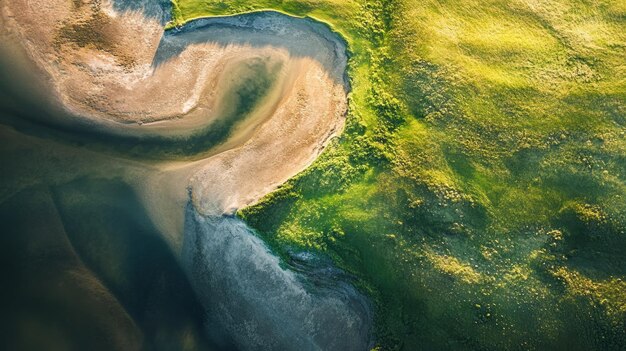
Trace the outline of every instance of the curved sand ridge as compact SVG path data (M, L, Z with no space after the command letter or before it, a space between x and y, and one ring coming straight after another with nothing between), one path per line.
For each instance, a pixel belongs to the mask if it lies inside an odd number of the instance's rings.
M345 46L327 27L311 20L297 19L273 13L196 20L181 29L162 32L163 15L147 17L140 11L116 12L116 2L104 1L92 4L66 1L50 1L35 8L26 0L14 0L2 6L5 31L17 36L37 65L45 71L51 89L70 119L80 119L110 133L141 136L149 135L168 136L186 143L184 138L217 125L220 119L231 118L233 126L209 155L227 151L217 156L184 166L202 170L192 181L194 203L205 215L229 212L255 201L308 165L319 153L329 138L341 131L346 109ZM249 111L232 111L233 96L236 104L250 98L239 91L260 76L264 81L259 84L266 88Z
M272 90L280 91L265 102L273 107L261 112L267 115L281 103L285 96L304 94L303 84L294 85L298 80L316 93L314 98L339 103L345 99L344 77L345 57L340 46L325 27L311 21L293 21L283 16L268 16L262 20L250 21L249 17L227 17L210 19L210 30L205 30L206 20L197 20L180 30L171 30L164 34L161 17L145 17L141 11L116 12L114 2L106 1L77 5L75 1L51 1L36 7L28 0L15 0L3 5L4 30L18 36L37 65L45 71L56 97L70 114L123 132L168 134L176 130L187 130L209 125L225 113L224 94L236 78L241 65L263 62L276 78ZM142 128L119 126L109 121L124 124L143 124ZM341 114L346 107L339 106L335 109ZM326 111L317 111L323 116Z
M176 251L209 317L207 329L213 341L222 346L244 349L364 349L369 345L371 318L370 307L365 297L353 288L340 273L327 268L297 273L283 268L280 263L240 220L222 216L254 202L310 164L330 139L342 130L346 110L345 45L325 26L312 20L295 18L272 12L194 20L181 28L163 33L162 26L166 17L158 4L143 2L135 7L119 6L120 2L49 1L35 9L28 0L16 0L2 5L2 30L25 44L27 52L45 76L55 104L64 111L61 121L87 122L87 126L112 135L159 136L184 144L200 131L221 128L229 118L222 140L205 153L192 159L159 161L137 166L142 160L134 160L126 167L124 178L134 186L155 223ZM251 106L232 109L251 100Z

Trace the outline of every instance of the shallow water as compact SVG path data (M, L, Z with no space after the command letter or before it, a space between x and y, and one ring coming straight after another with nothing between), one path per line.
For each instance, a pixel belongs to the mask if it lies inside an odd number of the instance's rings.
M369 346L371 312L367 298L349 284L338 270L300 266L301 273L282 267L278 258L272 254L259 238L239 219L226 217L205 217L198 214L190 204L187 211L182 258L183 265L188 271L194 291L198 292L208 316L207 331L220 347L250 350L364 350Z

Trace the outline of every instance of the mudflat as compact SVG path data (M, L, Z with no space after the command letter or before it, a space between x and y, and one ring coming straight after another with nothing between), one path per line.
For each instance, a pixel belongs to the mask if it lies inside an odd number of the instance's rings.
M331 138L342 130L347 106L346 60L345 44L325 26L311 20L294 18L271 12L196 20L181 27L163 31L169 15L164 7L147 13L146 7L122 7L115 1L86 2L50 1L35 7L27 0L16 0L2 4L2 40L7 43L20 43L34 70L42 71L38 84L51 100L45 103L60 109L59 123L82 123L99 133L136 138L137 148L164 140L197 156L153 162L136 183L142 194L146 184L158 184L163 189L171 189L178 207L187 197L187 188L191 187L194 204L204 214L232 213L236 209L253 203L311 163ZM171 217L169 209L167 214L155 213L155 218Z
M0 70L13 73L13 81L0 83L0 157L4 166L0 172L0 213L7 236L3 239L8 277L19 277L24 283L8 283L17 305L6 314L14 322L16 350L30 342L36 348L95 345L96 349L184 348L204 349L234 343L244 348L275 343L269 330L292 329L281 342L285 345L326 345L334 349L364 348L368 342L371 314L365 297L347 283L312 291L305 275L288 270L240 220L223 215L255 202L309 165L343 128L349 88L345 78L346 44L322 23L272 12L197 19L178 28L164 30L169 16L168 7L151 1L136 6L124 1L73 1L53 0L34 6L32 1L18 0L0 3ZM327 325L346 325L343 334L317 332ZM257 303L265 291L276 295L275 305ZM232 331L243 322L260 327L245 334ZM247 286L242 291L224 290L224 286ZM207 325L206 313L212 312L211 326ZM222 306L218 296L224 296L228 303ZM290 306L300 302L297 314ZM344 280L333 275L328 281ZM25 335L39 335L34 341ZM234 239L240 246L229 246Z

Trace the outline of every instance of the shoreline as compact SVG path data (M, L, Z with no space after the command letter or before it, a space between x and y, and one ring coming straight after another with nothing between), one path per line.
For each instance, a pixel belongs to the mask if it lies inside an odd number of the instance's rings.
M339 30L329 22L311 15L300 16L276 9L268 8L259 9L248 11L238 12L227 15L217 15L201 16L185 19L181 24L171 25L169 24L174 22L171 19L164 27L164 32L181 30L190 23L196 21L206 19L206 20L217 19L226 19L244 15L276 14L292 18L305 20L314 25L321 25L332 34L326 38L330 41L337 42L339 45L344 47L344 52L348 58L353 54L346 34ZM346 89L348 94L352 89L348 73L346 68L344 77Z
M91 184L111 182L128 185L128 196L136 196L138 212L143 212L183 269L206 311L227 308L207 320L206 333L209 339L229 338L242 347L258 345L280 345L284 348L321 345L329 349L362 349L371 343L372 314L368 299L341 275L321 276L312 263L309 277L305 268L285 269L280 261L240 218L232 218L238 209L255 203L314 162L331 140L343 131L348 106L347 47L326 28L309 20L288 17L275 11L217 19L204 18L190 24L185 31L163 33L153 59L161 59L155 69L174 68L180 57L189 54L188 48L208 48L206 52L193 51L191 57L223 52L223 67L216 64L198 74L206 76L202 84L194 84L188 96L199 101L206 96L207 106L195 105L189 111L191 115L211 105L226 115L231 114L234 121L224 140L191 153L167 157L151 154L158 147L134 154L114 139L121 134L135 136L140 146L152 132L156 137L149 142L157 145L167 140L168 126L186 132L195 119L182 117L150 122L116 121L87 114L73 113L63 97L52 98L66 113L54 115L69 126L80 120L79 128L63 131L51 121L26 118L27 130L11 130L11 123L0 125L0 133L7 133L13 141L1 151L6 157L25 147L47 161L45 165L37 165L45 174L31 174L24 180L12 179L13 186L26 189L34 182L75 194L85 201L97 201L86 189L92 189ZM245 335L238 332L238 321L278 333L287 326L293 333L275 341L271 334L250 330ZM56 205L68 220L82 221L77 214L83 206L73 206L72 197ZM111 197L111 209L103 208L103 216L122 219L125 211L116 214L116 197ZM15 160L16 175L28 171L28 160ZM260 303L262 290L276 297L271 305ZM329 323L343 327L341 333L323 331ZM315 287L308 282L327 279L329 286ZM222 293L226 305L216 305L212 298ZM209 325L217 325L223 335L211 335ZM205 34L222 37L207 45ZM220 283L208 282L206 272L211 272ZM188 139L173 142L172 151L179 143L183 148ZM225 286L242 286L246 289L229 291ZM294 315L292 305L305 300ZM249 24L233 29L231 21ZM124 222L111 227L124 231ZM240 248L228 244L232 238ZM310 40L304 41L297 35L305 35ZM203 89L214 89L207 95ZM82 219L87 227L90 219ZM297 324L304 317L307 323ZM293 29L293 21L300 24ZM292 38L282 41L287 34ZM52 74L52 80L61 78Z
M218 46L232 47L231 41L250 52L273 50L283 56L278 62L285 62L289 65L279 73L278 83L243 123L239 122L227 139L204 150L200 149L188 155L175 153L163 158L149 145L163 145L168 139L161 131L173 132L172 127L188 128L186 120L182 117L138 124L132 121L122 122L67 113L56 117L73 126L55 137L62 142L76 134L88 148L94 147L92 139L98 140L93 151L147 164L147 172L132 170L130 180L143 195L145 203L152 208L152 216L169 235L174 248L179 247L182 233L182 220L170 217L189 195L199 211L206 215L213 214L232 215L239 209L255 203L292 177L306 169L320 154L331 139L342 132L347 111L347 95L350 88L346 73L348 53L346 40L325 23L309 18L287 15L279 11L267 10L229 16L205 17L187 21L183 27L163 30L152 59L160 57L159 67L166 65L195 45L200 45L213 35ZM171 183L163 188L170 189L173 208L165 202L152 203L150 191L145 184L152 184L152 188ZM214 80L215 99L224 100L224 85ZM172 139L170 150L175 151L179 144L189 149L187 139ZM62 104L63 98L56 98L57 104L68 112L69 107ZM48 120L49 127L55 136L55 122ZM217 79L225 80L224 73L219 70ZM37 120L33 120L31 128L37 129ZM118 14L134 18L136 14ZM306 33L307 41L301 40ZM216 34L211 31L226 31ZM208 52L214 52L215 46Z
M69 132L79 133L83 131L94 134L102 135L104 140L107 136L119 137L121 142L135 140L142 143L152 138L156 142L188 136L195 134L198 128L206 128L206 123L195 117L198 122L189 121L189 116L177 115L161 119L130 121L117 121L77 115L68 111L68 106L62 104L63 98L56 98L55 101L45 103L48 107L53 103L66 112L56 113L56 118L45 121L53 127L57 124L66 125ZM322 26L328 33L319 30L320 24L306 18L307 24L295 22L296 25L303 26L300 30L316 29L315 34L322 37L331 42L334 49L333 55L347 56L346 52L345 41L342 37L331 31L327 25ZM277 11L257 11L249 15L253 18L268 16L284 16L290 21L296 21L305 20L299 17L284 15ZM210 18L202 18L189 23L182 32L195 30L198 24L214 25L214 20ZM347 94L350 88L346 75L345 66L340 72L342 83ZM218 24L226 24L234 18L233 16L217 17ZM160 41L165 40L173 30L163 31L163 36ZM204 153L195 159L210 156L210 153ZM285 76L292 77L299 75L284 73ZM313 46L299 43L301 47ZM218 92L225 89L211 88ZM224 76L222 72L218 72L217 76ZM295 24L290 22L281 25L290 25ZM330 75L339 76L336 71ZM286 55L294 55L289 50ZM277 45L275 41L269 45ZM59 124L53 120L58 118ZM175 36L180 35L180 30ZM54 96L61 96L55 93ZM191 109L196 110L197 106ZM289 94L281 93L285 96Z

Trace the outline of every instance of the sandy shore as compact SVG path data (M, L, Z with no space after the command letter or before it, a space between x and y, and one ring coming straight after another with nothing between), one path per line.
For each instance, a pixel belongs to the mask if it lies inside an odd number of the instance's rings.
M252 79L248 67L259 62L266 67L271 87L235 126L226 139L194 161L167 161L128 173L152 215L175 248L180 246L184 205L190 193L197 209L207 216L228 213L255 202L310 164L323 149L329 139L342 130L347 103L346 64L345 45L325 26L310 20L294 18L271 12L238 16L201 19L167 32L163 31L163 16L148 16L140 10L119 10L111 1L92 2L49 1L34 8L31 1L16 0L2 3L2 40L21 43L32 62L43 73L40 85L65 112L67 121L84 121L107 133L131 135L159 135L182 138L212 126L232 108L232 99L242 93L232 90L245 79Z
M173 341L169 349L210 346L215 348L360 350L369 348L372 313L368 299L351 285L351 279L329 264L290 271L241 220L229 217L238 209L254 203L313 162L331 138L342 131L347 106L346 45L322 23L272 12L200 19L174 30L162 31L167 15L157 2L53 0L40 4L27 0L0 2L0 71L15 71L14 84L0 84L0 102L12 119L0 117L0 157L7 165L0 169L0 200L16 247L29 247L28 252L14 259L21 264L35 262L33 270L48 280L29 277L46 296L58 290L60 298L49 303L56 308L63 302L74 317L65 329L69 334L58 342L77 339L91 333L84 343L109 349L150 349L151 342ZM16 336L18 343L31 337L30 328L22 327L26 336ZM82 305L76 306L71 294L82 297ZM86 317L91 311L107 311Z

